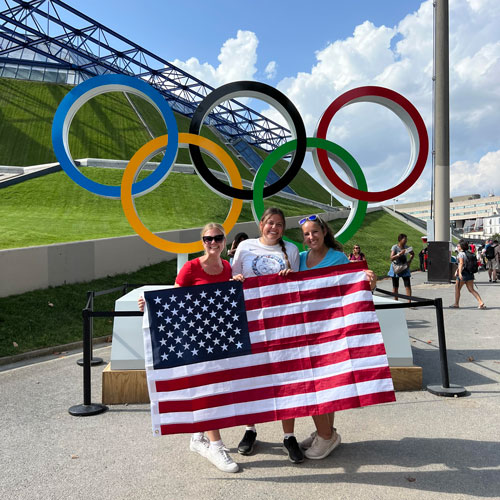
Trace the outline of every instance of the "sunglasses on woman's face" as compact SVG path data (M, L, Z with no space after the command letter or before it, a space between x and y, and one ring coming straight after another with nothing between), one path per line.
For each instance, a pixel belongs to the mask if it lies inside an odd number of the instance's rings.
M299 221L299 225L303 225L305 222L310 221L315 221L319 218L318 215L311 215L309 216L304 218L300 220Z
M204 243L210 243L213 241L215 241L217 243L219 243L223 241L224 239L224 235L220 234L219 235L213 236L203 236L202 239Z

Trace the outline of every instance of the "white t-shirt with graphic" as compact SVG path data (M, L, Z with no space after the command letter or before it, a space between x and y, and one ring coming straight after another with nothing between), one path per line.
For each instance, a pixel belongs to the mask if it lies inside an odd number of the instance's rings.
M272 274L276 274L281 270L287 269L286 261L280 244L270 246L262 244L258 239L248 239L241 242L236 251L232 264L232 269L233 275L242 274L245 278ZM293 244L285 241L285 247L292 271L298 271L300 262L299 253L297 247Z

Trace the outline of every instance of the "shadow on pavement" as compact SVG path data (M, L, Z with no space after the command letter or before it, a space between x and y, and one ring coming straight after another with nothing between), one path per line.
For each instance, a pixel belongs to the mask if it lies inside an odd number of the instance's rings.
M500 443L474 440L433 438L405 438L398 441L383 440L343 444L332 455L321 461L307 461L296 467L313 469L315 473L308 476L303 474L284 477L280 476L250 479L252 481L264 481L282 483L304 482L315 483L339 483L366 484L377 486L404 487L413 490L463 494L474 496L498 498L500 487L500 477L496 468L500 463ZM263 460L259 462L257 454L256 460L243 466L249 469L258 468L283 467L282 461ZM372 472L362 472L363 467L394 465L408 470ZM450 470L418 470L418 468L434 465L445 465ZM267 447L267 443L262 443L262 447ZM323 474L317 471L326 470ZM271 453L268 448L265 453Z
M457 384L466 387L470 392L474 392L470 387L489 384L498 384L500 377L500 363L497 370L493 369L483 364L484 361L495 361L500 360L500 350L496 349L470 350L471 349L455 350L448 349L447 353L450 383ZM440 361L438 347L434 343L429 345L435 349L428 348L424 349L418 347L413 344L412 348L414 364L423 368L423 386L425 387L429 384L436 384L441 383ZM491 374L491 377L479 373L474 369L479 367ZM471 369L467 369L467 364L471 364Z

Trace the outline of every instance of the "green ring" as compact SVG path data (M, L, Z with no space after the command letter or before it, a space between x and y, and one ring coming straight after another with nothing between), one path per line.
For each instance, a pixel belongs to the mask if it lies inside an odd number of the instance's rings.
M297 140L292 140L280 146L268 155L259 168L255 176L253 183L253 191L252 210L255 221L258 225L265 210L263 192L266 179L269 172L276 163L285 155L296 149ZM367 186L366 179L358 163L350 153L337 144L325 139L317 138L307 138L307 148L318 148L323 149L342 160L350 170L354 177L356 188L360 190L367 191ZM351 221L347 220L340 230L335 234L335 238L343 245L357 232L365 218L368 202L358 200L352 203L355 214ZM302 244L283 236L284 240L293 243L301 250Z

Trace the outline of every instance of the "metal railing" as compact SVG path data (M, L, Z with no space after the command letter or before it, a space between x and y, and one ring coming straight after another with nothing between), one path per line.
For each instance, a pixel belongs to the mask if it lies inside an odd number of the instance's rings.
M72 406L68 410L71 415L78 416L90 416L99 414L109 410L106 405L98 403L92 403L91 390L91 371L92 361L98 358L93 358L92 347L93 317L122 317L143 316L141 311L94 311L94 298L100 296L121 291L123 296L127 293L129 288L135 288L147 285L143 284L125 284L121 286L99 292L91 291L87 292L87 302L85 307L82 311L83 323L83 380L83 404ZM435 395L451 397L465 396L466 388L450 383L447 354L445 331L442 298L428 299L389 292L375 287L374 291L385 295L409 300L411 302L388 304L378 304L374 306L376 310L416 307L434 307L436 311L441 373L441 385L432 384L427 386L427 390Z

